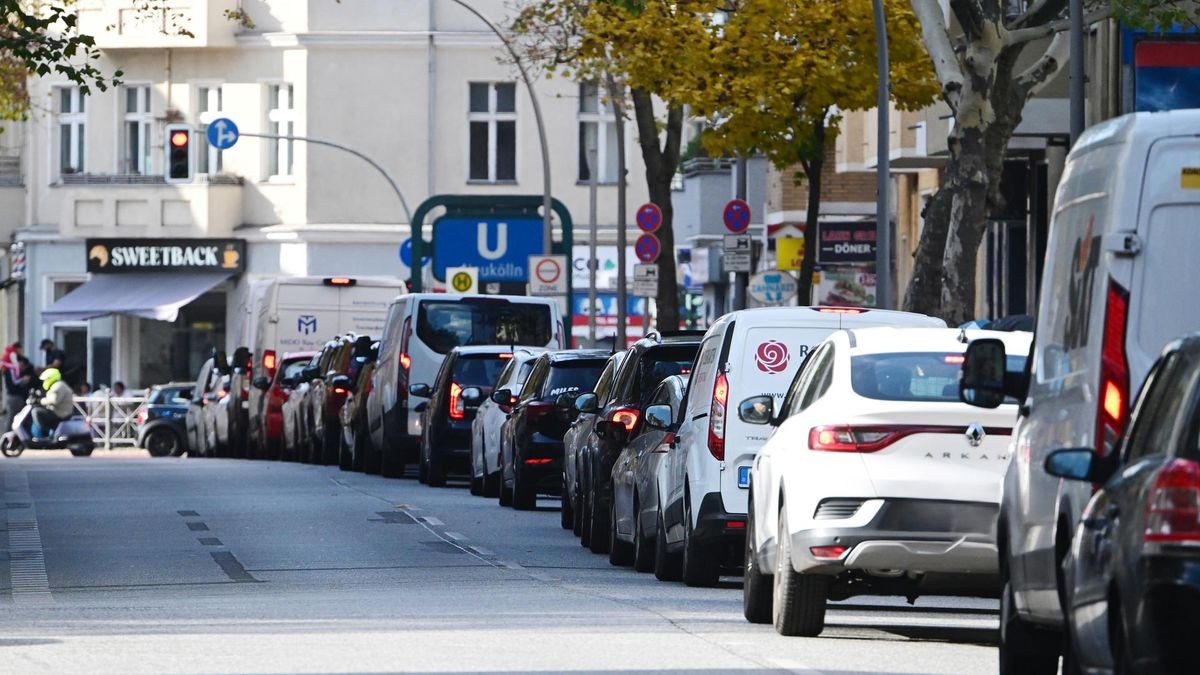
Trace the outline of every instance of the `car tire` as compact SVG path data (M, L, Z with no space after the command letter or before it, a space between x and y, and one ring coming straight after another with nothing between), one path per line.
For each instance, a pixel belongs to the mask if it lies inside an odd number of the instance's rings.
M418 451L418 482L422 484L426 484L428 480L428 461L426 457L424 444L422 441Z
M669 552L667 543L665 522L661 509L657 515L654 556L654 573L656 578L662 581L676 581L680 579L682 570L680 554Z
M588 495L591 502L589 510L589 550L593 553L602 555L609 553L609 544L610 540L609 533L610 525L608 521L609 509L600 507L596 502L596 497L594 492Z
M482 496L484 478L481 476L476 476L473 472L470 479L469 490L470 494L474 496Z
M70 452L73 456L80 457L88 457L94 452L94 446L90 445L78 445L70 447Z
M785 509L781 509L779 519L777 564L773 581L773 603L772 619L776 630L780 635L815 637L823 631L828 595L829 577L819 575L806 575L795 571L791 561L791 545Z
M625 567L632 566L634 559L634 545L623 541L619 539L617 529L617 521L615 511L615 491L614 496L610 502L609 519L610 527L608 528L609 536L608 548L609 552L609 561L611 565Z
M569 495L566 502L571 505L572 515L572 531L575 536L581 537L583 530L583 506L576 495L576 500L573 505Z
M503 507L512 506L513 502L513 489L508 487L503 484L502 478L501 481L498 497L499 505Z
M579 499L581 515L580 538L580 545L589 549L592 535L591 526L591 513L592 505L589 491L585 489L579 494Z
M567 530L573 529L575 521L574 509L572 508L569 494L567 490L566 481L564 476L562 483L560 498L560 525L562 529Z
M1007 578L1002 578L1004 585L1001 599L1000 620L999 671L1001 675L1025 674L1036 675L1057 673L1062 642L1061 637L1056 631L1043 629L1022 618L1016 610L1011 583Z
M760 567L753 540L754 526L753 495L749 495L750 505L747 521L744 562L743 601L743 614L748 622L756 624L771 624L773 619L773 579L771 575L764 573Z
M642 524L643 520L640 504L640 500L635 494L634 505L634 554L633 565L636 572L649 573L654 569L654 558L655 542L654 537L646 534Z
M363 465L362 469L365 474L372 475L377 475L381 473L381 469L382 455L373 443L369 432L356 430L355 437L356 443L360 444L363 449Z
M342 434L338 434L338 437L336 445L338 449L337 464L340 471L352 471L354 458L352 454L350 445L346 443Z
M322 442L324 452L321 457L321 464L329 466L336 465L340 465L340 459L342 446L340 429L340 425L327 424L325 428L323 443Z
M426 483L432 487L445 487L447 480L447 471L442 459L431 454L426 465Z
M167 427L158 427L148 431L142 443L151 457L160 457L175 456L182 446L182 441L177 432Z
M715 587L719 580L719 563L716 559L712 548L703 545L695 539L692 525L691 500L689 495L685 492L684 501L685 512L684 517L685 534L684 539L684 548L682 556L682 579L687 586L694 587Z
M483 486L482 495L486 498L496 499L501 495L502 479L500 472L495 472L490 474L485 474L483 478Z
M397 449L385 449L381 452L380 463L380 474L386 478L403 478L405 469L402 452Z
M520 472L515 470L514 471L512 505L516 510L529 511L536 509L536 501L537 493L535 487L524 484L520 481Z

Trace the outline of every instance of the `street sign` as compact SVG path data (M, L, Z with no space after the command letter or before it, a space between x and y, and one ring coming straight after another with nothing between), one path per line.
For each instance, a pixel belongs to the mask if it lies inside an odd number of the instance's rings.
M495 217L443 216L433 223L433 273L436 279L446 280L449 267L477 267L479 272L478 280L484 282L529 282L529 257L543 254L543 224L540 217Z
M656 264L638 264L634 266L634 274L632 288L632 292L634 296L645 297L654 297L658 295L659 266Z
M749 252L739 253L725 252L721 260L725 272L746 273L750 272L752 268L751 254Z
M567 296L567 257L560 255L543 256L529 256L529 268L532 272L529 282L529 294L535 296Z
M636 215L636 222L638 227L646 233L652 233L658 230L662 223L663 219L661 209L655 204L651 203L647 203L638 208Z
M735 234L733 235L724 235L723 248L725 253L744 253L749 254L751 251L751 237L747 234Z
M738 234L745 232L748 228L750 223L751 213L749 205L745 201L738 199L734 199L727 203L723 212L723 221L726 228L731 232Z
M652 263L659 257L661 250L661 245L657 237L653 234L648 233L639 236L635 243L635 252L638 259L645 263Z
M478 292L478 278L479 270L474 267L451 267L446 269L447 279L447 292L457 294L473 294Z
M399 256L402 262L409 268L413 268L412 257L412 239L408 238L403 242L399 248ZM422 267L423 267L429 264L430 260L429 256L427 254L423 256Z
M218 118L209 124L206 131L207 140L212 147L218 150L224 150L233 147L239 139L239 131L237 126L230 118Z
M750 298L761 306L779 306L790 302L797 293L798 285L795 278L788 272L775 270L754 275L750 280L747 288Z

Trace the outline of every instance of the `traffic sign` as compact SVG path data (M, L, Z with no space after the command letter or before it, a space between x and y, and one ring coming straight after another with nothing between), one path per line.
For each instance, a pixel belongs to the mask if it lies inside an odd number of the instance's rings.
M404 240L399 249L399 256L402 262L409 268L413 268L412 257L412 239L411 238ZM423 256L422 267L429 264L430 258L427 254Z
M653 203L647 203L638 208L636 215L636 222L638 227L645 232L652 233L658 230L662 223L663 219L662 213L659 207Z
M237 126L230 118L218 118L209 124L206 131L207 140L212 147L218 150L224 150L233 147L239 139L239 131Z
M634 268L633 284L631 289L634 296L643 297L654 297L658 295L658 290L659 268L658 264L636 264Z
M725 253L751 253L751 238L749 234L735 235L724 235L723 244L723 249Z
M732 199L725 207L723 213L723 221L727 229L735 234L739 234L744 232L749 228L751 213L749 205L745 201L738 199Z
M652 263L659 257L661 250L661 245L659 239L653 234L647 233L638 237L635 243L635 252L638 259L645 263Z
M543 253L543 223L541 217L443 216L434 222L433 239L433 272L435 278L445 280L450 266L476 267L479 271L479 282L529 282L529 257Z
M478 278L479 272L478 268L472 267L450 267L446 269L447 281L447 292L461 294L473 294L478 292Z
M567 257L562 255L543 256L529 256L529 268L532 272L529 282L529 289L530 295L539 296L565 296L567 292Z
M748 252L730 252L726 251L722 256L721 260L724 271L727 272L741 273L750 272L752 268L751 254Z

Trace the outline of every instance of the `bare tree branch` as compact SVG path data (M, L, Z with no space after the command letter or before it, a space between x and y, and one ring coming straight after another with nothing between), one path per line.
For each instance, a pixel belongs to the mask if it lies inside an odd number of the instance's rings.
M1037 95L1053 78L1067 60L1069 47L1069 41L1064 33L1055 34L1043 55L1016 77L1016 84L1024 94L1025 101Z
M923 41L929 53L937 77L942 87L942 95L949 106L956 111L958 107L958 101L964 82L964 76L948 32L944 15L937 0L911 0L911 5L921 27Z
M1047 37L1069 30L1070 26L1070 18L1064 18L1037 26L1005 32L1004 40L1005 46L1012 46ZM1112 17L1112 9L1109 5L1085 14L1083 21L1085 26L1090 25Z

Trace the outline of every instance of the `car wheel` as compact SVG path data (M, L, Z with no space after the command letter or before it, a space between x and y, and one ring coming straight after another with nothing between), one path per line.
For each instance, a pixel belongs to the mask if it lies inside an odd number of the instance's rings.
M149 454L153 457L163 457L175 455L179 450L182 444L177 433L171 429L164 427L159 427L149 431L144 440L144 445Z
M634 561L634 545L623 541L619 539L617 529L617 520L615 510L615 492L610 502L609 519L610 525L609 530L609 561L612 566L631 566Z
M785 509L781 509L779 519L777 564L773 581L773 624L780 635L816 637L823 629L828 593L829 578L825 576L801 574L795 571L791 561L791 545Z
M772 622L773 579L759 567L758 558L753 540L754 525L753 495L749 495L750 505L747 521L745 553L744 558L743 613L748 622L758 624L768 624Z
M515 509L528 511L536 509L536 499L537 493L535 487L525 484L520 481L520 472L514 469L513 494L513 505Z
M657 512L654 559L654 573L656 578L662 581L678 581L681 575L681 563L680 554L669 552L667 543L665 522L661 510Z
M498 498L501 492L502 482L502 478L500 472L495 472L490 474L485 474L483 478L483 486L482 495L486 498Z
M402 451L392 448L384 448L380 458L380 472L383 477L388 478L400 478L404 476L405 466Z
M636 572L648 573L654 569L654 559L655 541L653 536L647 535L642 524L643 518L639 500L635 494L634 507L634 556L633 565Z
M357 447L361 448L362 462L362 471L367 474L374 475L381 473L381 456L371 439L370 433L366 429L366 421L363 421L361 426L355 428L354 438Z
M434 456L431 450L426 467L426 481L429 486L434 487L442 487L446 485L447 471L442 458Z
M609 509L603 507L597 503L597 496L594 491L589 496L591 503L589 510L590 522L588 526L590 536L589 543L589 550L596 554L605 554L609 552L609 544L610 540L609 531L610 525L608 521Z
M684 518L685 535L682 562L682 578L685 584L691 587L711 587L716 586L719 580L719 565L714 555L714 551L698 542L695 537L692 524L691 501L690 497L685 491L684 502L685 511Z
M428 461L426 455L426 448L423 441L419 441L418 458L418 479L419 483L423 484L427 483L428 477Z
M513 502L513 489L503 484L503 479L501 476L498 500L500 506L512 506Z
M342 446L340 428L340 424L326 424L322 446L324 451L321 457L321 463L324 465L340 465L340 461Z
M575 521L574 509L572 508L569 495L566 484L565 476L563 477L560 498L561 509L560 512L560 526L565 530L569 530L573 529Z
M1025 674L1036 675L1057 673L1061 639L1057 632L1040 628L1021 618L1016 609L1011 583L1004 574L1000 613L999 672L1003 675Z
M70 452L73 456L80 457L88 457L93 453L94 447L90 445L78 445L70 447Z
M582 536L583 528L583 505L576 494L576 501L573 506L569 495L566 502L571 505L572 513L572 530L574 535L578 537Z
M337 434L337 441L336 445L338 449L337 456L337 464L340 471L351 471L353 468L354 458L352 454L350 444L346 442L342 433Z
M482 496L483 492L483 486L484 478L481 476L476 476L473 472L470 479L469 490L470 494L474 496Z
M323 453L321 442L321 437L314 429L309 432L306 445L307 449L307 454L305 458L305 463L312 464L319 464Z
M591 511L593 507L590 492L586 489L579 494L581 516L580 537L580 543L584 548L590 548L592 532L591 527L592 520L591 515Z

